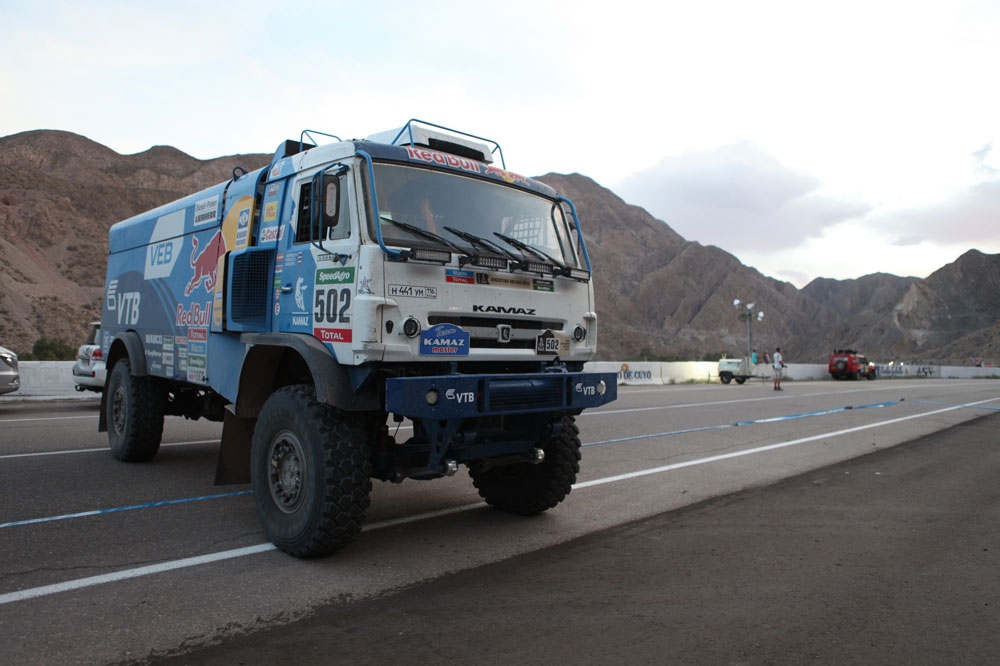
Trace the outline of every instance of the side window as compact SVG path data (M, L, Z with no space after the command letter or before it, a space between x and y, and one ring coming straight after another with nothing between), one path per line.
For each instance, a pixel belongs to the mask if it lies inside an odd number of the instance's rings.
M327 215L323 216L321 224L314 224L312 220L312 212L313 198L312 194L313 182L304 182L300 187L295 239L295 243L302 243L344 239L350 237L350 222L348 188L344 187L344 181L341 177L327 181L334 187L328 187L328 197L336 196L336 200L340 205L335 207L336 215L329 215L334 211L327 210ZM332 202L326 207L333 208Z

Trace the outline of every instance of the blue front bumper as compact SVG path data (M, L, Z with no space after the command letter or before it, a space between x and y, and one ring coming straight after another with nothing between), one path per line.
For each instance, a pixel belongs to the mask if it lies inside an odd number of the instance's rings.
M449 375L426 377L390 378L386 380L386 408L388 412L410 418L457 419L510 414L541 412L576 412L610 403L617 398L617 373L569 372L497 375Z

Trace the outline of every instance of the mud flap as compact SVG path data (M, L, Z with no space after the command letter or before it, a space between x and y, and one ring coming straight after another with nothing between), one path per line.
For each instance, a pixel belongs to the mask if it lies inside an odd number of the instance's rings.
M232 411L232 405L227 405L225 412L221 445L218 458L215 485L246 484L251 483L251 468L250 464L252 435L256 419L238 417Z

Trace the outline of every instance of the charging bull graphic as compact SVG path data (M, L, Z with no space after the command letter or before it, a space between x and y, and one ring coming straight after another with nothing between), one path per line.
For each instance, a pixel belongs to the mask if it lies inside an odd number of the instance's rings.
M205 291L211 292L215 285L217 276L217 258L226 252L226 243L221 230L216 232L200 253L198 252L199 242L196 236L192 238L193 246L190 260L190 264L194 272L193 276L186 286L184 292L185 296L189 296L205 280Z

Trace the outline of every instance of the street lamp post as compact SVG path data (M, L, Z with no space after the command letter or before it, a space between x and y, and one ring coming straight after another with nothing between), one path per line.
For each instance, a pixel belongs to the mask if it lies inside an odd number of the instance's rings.
M733 306L740 310L739 319L746 322L747 330L747 343L745 360L747 365L748 373L750 370L750 363L752 347L752 324L753 320L762 321L764 317L763 310L758 310L755 315L756 302L747 303L743 303L738 298L733 301Z

